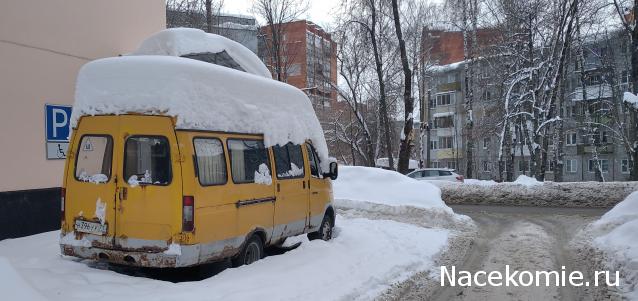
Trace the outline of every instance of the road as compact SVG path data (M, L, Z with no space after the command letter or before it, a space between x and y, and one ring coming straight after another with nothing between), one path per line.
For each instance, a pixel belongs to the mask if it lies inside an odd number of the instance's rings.
M535 271L560 271L564 265L566 271L579 270L584 271L568 247L568 243L581 228L605 213L608 209L583 209L534 207L474 206L464 205L452 206L455 212L470 216L478 225L478 236L464 259L458 261L455 269L473 272L480 271L505 271L505 265L509 265L511 269ZM540 285L528 287L494 287L486 286L456 287L446 286L437 288L429 300L588 300L588 294L582 289L570 286L562 287Z

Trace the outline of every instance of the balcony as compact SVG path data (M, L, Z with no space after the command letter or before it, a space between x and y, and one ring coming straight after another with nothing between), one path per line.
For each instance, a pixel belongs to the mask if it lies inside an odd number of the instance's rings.
M611 85L607 84L599 84L597 85L585 86L585 96L587 100L595 100L604 98L608 98L612 97L612 92ZM573 91L572 96L572 101L583 101L583 87L578 87Z

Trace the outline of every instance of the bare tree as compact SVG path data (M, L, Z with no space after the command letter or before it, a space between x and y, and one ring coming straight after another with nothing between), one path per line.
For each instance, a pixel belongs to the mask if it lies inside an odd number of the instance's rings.
M298 47L302 47L302 45L295 45L287 43L284 38L286 23L293 21L305 13L309 7L307 0L256 0L253 4L253 12L257 15L261 16L266 22L267 30L261 33L265 52L264 54L273 64L272 69L278 81L286 81L289 66L294 60L293 56L298 52Z
M399 10L397 0L392 0L392 9L396 34L399 45L403 74L404 92L403 96L404 104L404 127L401 135L398 167L398 171L404 174L408 172L412 141L414 101L412 94L412 71L410 67L401 25Z
M224 0L166 0L166 17L167 27L188 27L201 29L212 34L214 32L215 20L215 16L219 14L224 4Z

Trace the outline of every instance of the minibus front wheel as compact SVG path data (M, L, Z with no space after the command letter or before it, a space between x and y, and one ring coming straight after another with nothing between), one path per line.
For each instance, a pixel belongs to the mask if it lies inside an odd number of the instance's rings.
M318 231L317 232L313 232L308 234L308 237L310 240L321 239L325 241L332 239L334 225L334 221L332 220L332 216L328 214L326 214L323 219L320 227Z
M234 267L236 267L244 265L248 265L264 257L264 250L263 243L261 239L258 235L252 235L249 240L247 240L244 246L240 252L236 257L232 259L232 263Z

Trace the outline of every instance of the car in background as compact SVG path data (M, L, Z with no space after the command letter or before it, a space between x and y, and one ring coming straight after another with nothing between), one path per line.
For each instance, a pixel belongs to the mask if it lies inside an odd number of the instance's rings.
M438 181L444 181L464 183L464 177L451 169L439 168L425 168L423 169L418 169L406 175L417 180Z

